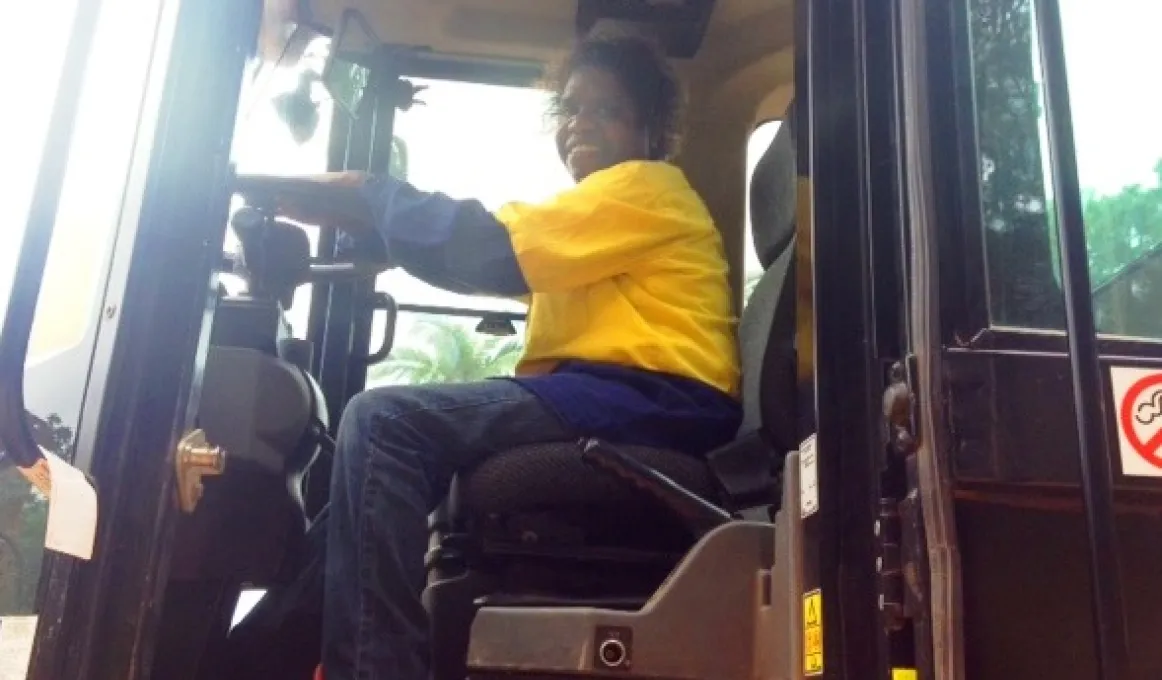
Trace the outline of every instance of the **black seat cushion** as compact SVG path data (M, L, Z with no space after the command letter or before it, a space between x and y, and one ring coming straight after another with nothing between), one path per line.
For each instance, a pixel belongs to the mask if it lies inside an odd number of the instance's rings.
M489 458L476 467L460 475L460 500L463 510L471 514L498 514L568 507L595 507L626 512L652 508L656 504L643 494L628 488L625 483L583 462L577 442L563 442L527 446L509 450ZM707 500L715 501L714 484L708 467L704 460L686 454L651 448L626 446L619 449Z

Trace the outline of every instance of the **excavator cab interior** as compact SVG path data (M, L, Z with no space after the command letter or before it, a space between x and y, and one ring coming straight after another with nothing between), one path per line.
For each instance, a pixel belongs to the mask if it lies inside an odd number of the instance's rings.
M542 200L570 185L547 129L547 94L537 81L578 39L596 32L635 32L656 39L688 89L683 143L675 159L720 230L737 302L744 423L732 442L700 458L584 437L505 451L459 473L445 502L430 516L426 590L433 680L514 677L616 677L658 680L943 680L1044 677L1066 680L1162 678L1158 523L1162 468L1162 327L1156 321L1162 205L1158 88L1140 87L1156 74L1157 0L359 0L90 0L9 4L2 61L35 67L8 69L4 161L15 167L0 192L0 223L24 224L0 255L0 571L0 677L24 680L308 680L321 657L322 546L336 427L351 397L380 385L478 381L513 371L527 314L519 302L438 291L394 266L382 243L331 226L296 223L245 188L247 177L364 170L495 207L509 200ZM338 219L354 202L327 192Z
M301 68L297 87L276 102L284 123L306 137L318 123L310 83L321 83L335 103L332 139L347 134L343 167L406 173L406 147L392 134L393 117L422 99L408 75L530 81L575 40L593 30L635 30L657 39L688 81L692 125L679 161L716 214L733 259L739 259L748 238L761 268L740 319L745 421L735 441L702 459L666 450L615 446L595 439L547 443L499 453L457 477L448 500L432 516L425 605L431 616L433 677L442 680L506 673L590 674L722 680L754 677L756 664L797 664L789 647L773 651L761 642L782 625L787 636L799 623L794 549L798 518L797 447L811 423L799 410L796 273L797 166L791 96L791 3L724 0L719 2L623 3L582 0L578 3L470 2L305 3L291 46L329 35L326 65ZM241 291L219 290L198 409L198 426L229 460L221 474L208 473L179 525L167 602L157 677L211 677L223 671L211 661L229 647L232 605L244 589L277 588L305 548L306 531L325 502L325 481L333 445L329 428L364 380L350 377L336 390L326 373L355 375L390 355L399 304L366 284L387 267L382 247L324 228L316 253L306 230L261 204L236 206L229 223L238 251L224 255L222 271L245 280ZM752 127L771 118L784 121L757 162L748 190L745 175L711 170L738 160ZM304 286L334 305L308 339L293 337L286 317ZM336 325L347 324L348 347L358 347L378 311L387 318L379 351L333 357ZM715 142L727 125L735 145ZM742 231L744 208L749 208L749 234Z

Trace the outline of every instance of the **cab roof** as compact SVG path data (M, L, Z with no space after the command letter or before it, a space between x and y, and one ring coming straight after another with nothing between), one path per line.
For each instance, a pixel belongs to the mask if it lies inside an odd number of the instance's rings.
M701 90L701 81L718 90L732 90L731 95L755 97L760 89L765 94L791 82L791 58L793 31L792 0L299 0L299 21L327 35L334 31L345 9L359 10L382 41L472 61L503 61L540 65L558 59L580 33L609 24L628 25L657 35L685 75L692 91ZM785 98L759 118L780 116Z

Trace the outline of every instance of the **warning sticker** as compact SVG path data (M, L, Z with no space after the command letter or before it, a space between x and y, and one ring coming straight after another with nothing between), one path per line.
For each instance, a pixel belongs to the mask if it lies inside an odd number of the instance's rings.
M819 510L818 480L818 470L816 440L817 435L813 434L802 442L799 449L800 477L800 496L801 518L805 519Z
M1128 476L1151 477L1162 477L1162 370L1115 366L1110 368L1110 382L1117 419L1120 458L1123 474Z
M908 668L893 668L891 674L891 680L917 680L918 675L916 669Z
M823 657L822 599L821 590L817 589L804 594L804 676L815 676L822 675L824 666Z

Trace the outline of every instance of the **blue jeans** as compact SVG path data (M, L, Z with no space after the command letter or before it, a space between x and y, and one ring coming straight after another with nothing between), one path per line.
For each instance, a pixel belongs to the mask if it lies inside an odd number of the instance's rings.
M542 401L513 381L495 380L472 384L381 388L355 396L345 410L339 428L331 487L323 614L323 658L326 680L427 680L429 673L428 620L420 598L426 577L423 561L428 542L427 517L446 495L454 473L506 449L528 444L574 439L575 435Z

